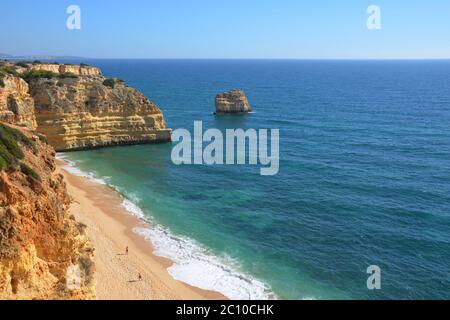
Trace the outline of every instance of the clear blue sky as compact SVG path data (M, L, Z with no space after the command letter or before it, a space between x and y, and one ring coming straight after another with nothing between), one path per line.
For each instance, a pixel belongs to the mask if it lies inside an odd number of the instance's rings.
M0 11L0 52L17 55L66 55L99 58L450 58L450 0L277 0L70 0L1 0ZM66 8L72 4L80 5L81 10L82 30L71 31L66 28ZM377 31L366 29L367 16L366 9L371 3L381 7L382 29Z

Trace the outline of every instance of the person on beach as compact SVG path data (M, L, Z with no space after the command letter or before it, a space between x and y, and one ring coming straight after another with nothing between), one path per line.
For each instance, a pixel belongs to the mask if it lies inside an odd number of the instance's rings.
M129 249L127 245L125 252L127 256L128 255Z
M141 281L142 281L142 277L140 273L138 273L138 280Z

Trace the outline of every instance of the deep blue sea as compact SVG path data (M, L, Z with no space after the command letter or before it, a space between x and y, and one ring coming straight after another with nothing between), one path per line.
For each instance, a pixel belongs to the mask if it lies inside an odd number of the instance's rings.
M126 198L124 206L147 219L152 227L134 230L154 242L158 254L172 258L176 263L168 270L174 277L203 288L219 290L232 298L337 299L450 299L450 61L312 61L214 60L93 60L85 62L101 67L105 75L121 78L145 94L161 108L169 127L193 130L194 120L202 120L204 128L280 129L280 171L276 176L260 176L259 166L239 165L222 166L188 165L175 166L171 161L171 144L110 148L65 154L83 171L89 172L113 186ZM213 115L215 94L238 87L244 90L255 112L247 115L218 117ZM368 290L366 268L374 264L381 268L381 290Z

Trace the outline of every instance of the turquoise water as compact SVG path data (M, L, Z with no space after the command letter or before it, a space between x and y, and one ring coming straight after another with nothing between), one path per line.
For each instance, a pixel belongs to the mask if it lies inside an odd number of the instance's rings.
M450 298L450 61L326 61L100 60L89 62L101 67L105 74L121 78L144 93L160 106L170 127L193 129L193 120L202 120L204 128L280 128L280 170L277 176L259 176L259 166L175 166L170 160L171 144L111 148L66 154L84 171L91 172L114 186L138 207L157 229L151 231L135 230L160 243L159 248L180 261L169 271L176 277L200 286L220 288L231 297L269 297L303 299ZM213 117L215 94L236 87L244 89L255 112L244 116ZM368 290L366 268L377 264L382 270L381 290ZM183 266L182 258L190 261Z

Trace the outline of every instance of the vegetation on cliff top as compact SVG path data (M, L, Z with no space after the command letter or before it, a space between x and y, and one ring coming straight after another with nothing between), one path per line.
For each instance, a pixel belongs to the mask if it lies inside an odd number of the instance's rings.
M44 70L32 69L20 74L17 71L17 67L24 68L28 68L32 65L40 64L40 61L35 61L31 62L27 61L23 61L17 62L13 64L0 61L0 87L4 87L3 77L8 74L12 75L19 76L25 80L28 81L32 79L39 79L41 78L46 79L61 78L59 79L72 78L78 78L79 76L75 74L70 72L62 73L57 73L52 71ZM82 63L79 65L82 67L86 67L89 65ZM116 82L113 78L112 88ZM55 62L51 64L60 64ZM67 65L72 65L70 64L64 64Z
M14 67L10 66L11 65L6 65L3 63L1 64L0 65L0 87L2 87L2 89L5 85L3 79L7 74L16 75L17 73Z
M44 78L42 79L63 78L78 78L78 76L72 73L56 73L51 71L43 70L39 70L33 69L21 75L23 79L27 80Z
M23 61L19 62L18 61L15 65L19 67L23 67L26 68L28 67L28 63Z
M5 84L3 80L4 77L9 74L14 75L18 74L17 73L14 67L10 65L7 65L3 62L1 62L0 65L0 88L6 87L5 86Z

